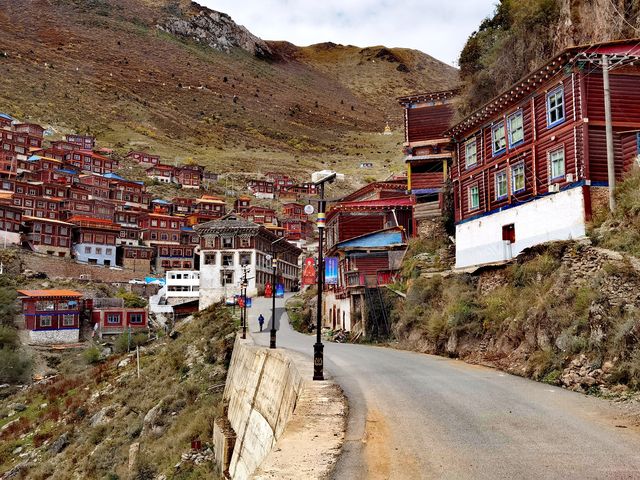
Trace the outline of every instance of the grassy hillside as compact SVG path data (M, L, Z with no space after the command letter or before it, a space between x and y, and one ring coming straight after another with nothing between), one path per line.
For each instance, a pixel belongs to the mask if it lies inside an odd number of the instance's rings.
M0 476L12 470L14 478L43 479L68 479L73 471L73 478L94 479L153 479L164 473L166 479L215 478L210 455L204 458L189 455L192 439L199 438L204 444L210 442L214 418L222 413L221 396L234 337L235 326L227 311L217 306L204 311L192 321L177 327L181 334L174 340L167 337L141 348L141 374L136 376L135 355L116 355L100 362L97 349L66 353L56 361L57 376L24 389L11 392L3 388L0 400ZM139 443L139 455L132 457L130 446Z
M466 86L466 91L462 105L462 114L468 113L501 92L530 71L542 65L550 56L566 47L616 39L637 37L640 26L640 3L621 0L532 0L525 2L513 0L500 0L493 15L485 19L470 37L460 55L459 63L461 76Z
M20 118L41 122L61 134L72 130L97 134L103 144L124 152L130 148L150 148L170 160L192 158L219 171L252 171L286 167L293 173L303 174L324 165L350 170L362 156L376 164L374 176L384 176L390 170L400 170L402 134L379 136L388 119L397 132L400 128L400 107L396 107L393 98L410 91L446 88L456 82L457 71L418 51L376 48L366 49L328 45L303 48L272 42L273 56L263 60L239 48L221 52L186 38L174 36L157 28L164 18L179 11L180 2L131 0L18 0L5 5L0 12L0 45L4 54L0 58L0 101L2 108Z

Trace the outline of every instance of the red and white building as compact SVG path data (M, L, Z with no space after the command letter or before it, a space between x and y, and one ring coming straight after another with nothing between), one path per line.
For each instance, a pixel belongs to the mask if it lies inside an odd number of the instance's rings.
M82 309L82 294L78 292L69 290L18 290L22 304L22 310L24 318L25 328L29 330L30 342L37 344L64 344L75 343L79 342L80 318L80 313Z
M127 154L127 158L132 159L143 165L150 166L160 164L160 156L151 154L141 151L132 151Z
M591 217L594 208L603 207L599 190L608 191L603 82L601 61L604 55L617 67L610 72L615 173L618 180L636 164L640 147L640 110L638 106L640 46L634 41L617 41L567 49L455 125L448 132L455 142L456 160L451 171L454 193L456 228L456 266L460 268L509 260L528 247L548 241L574 239L584 237L586 223Z

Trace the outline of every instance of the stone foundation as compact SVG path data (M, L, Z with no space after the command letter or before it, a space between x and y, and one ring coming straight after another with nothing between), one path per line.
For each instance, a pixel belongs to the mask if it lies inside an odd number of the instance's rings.
M65 329L63 330L47 330L35 331L33 330L29 332L30 343L41 345L60 344L79 343L79 329Z

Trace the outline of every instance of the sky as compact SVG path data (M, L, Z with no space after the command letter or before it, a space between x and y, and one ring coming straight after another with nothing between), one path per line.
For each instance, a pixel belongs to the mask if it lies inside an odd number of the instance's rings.
M265 40L286 40L300 46L330 41L335 43L356 45L360 47L382 45L389 47L401 47L418 49L451 65L456 65L459 53L468 37L478 26L481 21L493 12L496 0L198 0L197 3L230 15L236 23L243 25L254 34Z

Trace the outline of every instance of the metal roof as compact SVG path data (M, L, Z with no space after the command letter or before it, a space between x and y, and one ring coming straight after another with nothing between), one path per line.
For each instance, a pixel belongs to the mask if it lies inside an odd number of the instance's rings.
M47 298L56 297L82 297L82 293L76 292L78 291L59 289L52 289L48 290L17 290L22 295L28 297L43 297Z

